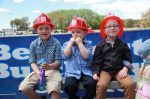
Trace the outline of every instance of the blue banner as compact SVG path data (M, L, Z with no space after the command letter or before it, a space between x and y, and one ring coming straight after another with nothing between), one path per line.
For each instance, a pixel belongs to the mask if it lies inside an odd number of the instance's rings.
M16 36L12 37L0 37L0 99L10 99L8 98L7 98L8 94L12 95L18 92L18 87L20 83L31 71L30 64L28 63L29 55L29 48L30 44L33 40L37 38L37 36ZM133 60L133 64L134 66L138 66L142 63L142 59L137 55L137 52L138 48L143 44L141 43L147 39L150 39L150 30L135 30L133 31L126 31L121 39L127 43L131 50L131 52ZM95 33L88 35L86 38L91 40L93 43L94 48L100 41L101 40L100 35L100 33ZM69 34L55 34L57 35L52 35L57 38L61 43L62 44L70 39L71 35ZM11 97L11 99L27 99L22 96L19 96L19 94L16 95ZM64 69L63 74L65 71ZM63 66L62 67L63 69ZM4 97L5 95L5 98Z

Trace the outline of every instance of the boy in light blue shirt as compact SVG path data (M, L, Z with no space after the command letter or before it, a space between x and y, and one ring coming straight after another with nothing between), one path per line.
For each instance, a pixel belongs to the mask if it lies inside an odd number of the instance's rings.
M93 98L95 94L96 88L96 82L92 77L92 72L90 62L91 64L92 56L92 46L91 41L86 40L85 37L88 33L90 30L87 25L84 19L76 17L74 17L71 22L69 26L68 25L68 30L72 32L72 38L67 42L63 44L62 52L63 54L63 58L67 61L66 66L66 70L65 74L66 78L65 82L64 89L67 94L69 99L79 99L79 98L76 94L78 90L79 84L79 82L83 82L82 83L85 88L86 95L81 99L93 99Z

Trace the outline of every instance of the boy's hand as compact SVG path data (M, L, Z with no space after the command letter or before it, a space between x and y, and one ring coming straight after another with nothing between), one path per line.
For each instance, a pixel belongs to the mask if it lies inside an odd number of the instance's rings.
M37 78L40 79L40 71L38 71L37 73L36 71Z
M73 36L72 38L70 38L71 45L72 44L74 44L76 40Z
M75 41L77 45L78 44L81 44L82 42L82 38L78 37L77 37Z
M123 69L119 71L118 76L119 74L119 78L123 79L123 78L127 77L128 73L128 68L127 67L123 67Z
M95 75L94 73L93 78L94 80L98 81L99 79L99 78L96 73Z
M55 69L54 65L50 64L46 64L48 63L42 65L42 69L47 70L49 70L52 69L50 70Z
M42 64L42 69L47 70L49 69L49 64L45 63L46 64Z

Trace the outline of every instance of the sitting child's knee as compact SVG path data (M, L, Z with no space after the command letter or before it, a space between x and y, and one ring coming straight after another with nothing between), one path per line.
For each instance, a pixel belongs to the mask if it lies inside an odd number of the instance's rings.
M107 84L103 83L98 83L96 87L97 88L107 88L109 86Z

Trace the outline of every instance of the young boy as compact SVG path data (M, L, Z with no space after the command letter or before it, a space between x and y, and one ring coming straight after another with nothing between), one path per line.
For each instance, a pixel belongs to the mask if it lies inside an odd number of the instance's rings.
M21 83L18 89L31 99L42 99L41 97L37 96L34 90L38 87L40 74L40 68L44 69L45 71L46 83L45 87L52 99L60 99L59 94L61 87L61 74L59 70L59 68L61 65L61 45L59 41L50 35L55 26L51 21L51 19L43 13L36 19L36 21L33 26L34 30L35 29L39 36L40 37L36 39L31 43L30 48L30 57L29 61L33 70L33 72L26 77ZM43 59L47 62L45 64L41 64L39 60Z
M96 95L96 99L105 99L106 95L107 87L108 87L110 82L111 82L111 79L115 78L125 90L125 99L134 99L135 94L134 87L133 83L131 78L129 77L128 72L132 65L131 64L132 60L131 59L130 51L126 43L125 43L117 37L119 36L120 37L123 33L123 21L118 17L111 14L109 14L109 16L105 18L102 22L100 30L101 30L102 39L103 38L105 38L102 42L97 45L95 50L93 59L92 64L93 75L93 79L97 80Z
M92 77L92 72L90 64L92 57L92 47L91 42L85 39L85 36L89 33L87 32L91 30L88 28L87 24L84 19L78 17L74 17L71 22L67 29L72 32L72 37L68 42L64 43L62 50L63 54L63 58L67 61L66 67L66 71L65 74L66 78L64 88L64 90L67 94L69 99L78 99L80 98L76 95L78 90L79 84L79 82L83 82L82 83L85 88L86 95L81 99L93 99L93 98L95 94L96 82Z

